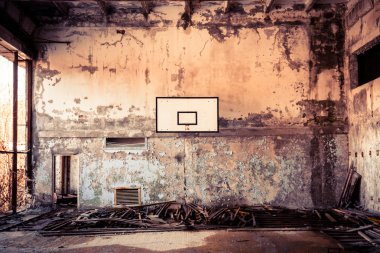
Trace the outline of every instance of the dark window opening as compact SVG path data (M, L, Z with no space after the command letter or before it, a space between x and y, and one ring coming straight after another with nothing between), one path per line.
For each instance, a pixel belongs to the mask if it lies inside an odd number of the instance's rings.
M370 49L362 53L357 55L358 73L358 86L359 86L374 80L380 77L380 43Z
M146 138L144 137L131 137L129 138L106 138L106 148L111 148L120 149L118 148L127 149L145 149L146 147Z

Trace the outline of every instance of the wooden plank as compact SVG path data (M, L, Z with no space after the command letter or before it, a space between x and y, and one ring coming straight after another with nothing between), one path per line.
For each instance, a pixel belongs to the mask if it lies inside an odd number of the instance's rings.
M363 226L356 228L348 230L347 231L347 232L351 232L360 231L372 228L374 226L372 225L366 225L368 226Z
M326 218L330 221L334 223L336 223L337 222L335 218L333 218L330 214L326 212L325 215Z
M377 246L377 244L367 235L361 231L358 231L358 234L367 241L374 246Z

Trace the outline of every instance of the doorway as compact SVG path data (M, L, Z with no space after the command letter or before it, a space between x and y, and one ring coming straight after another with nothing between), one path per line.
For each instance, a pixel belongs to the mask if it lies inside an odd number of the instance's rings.
M79 168L78 157L75 155L55 155L53 158L53 204L77 206L78 201L79 174Z

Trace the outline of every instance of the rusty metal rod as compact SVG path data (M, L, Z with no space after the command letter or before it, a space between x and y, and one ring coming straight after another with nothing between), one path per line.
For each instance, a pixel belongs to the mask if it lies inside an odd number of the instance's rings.
M18 51L14 52L13 71L13 151L14 153L12 157L12 212L15 214L17 211L17 150L18 134L17 136L18 130L17 132L18 125L17 127L18 121Z
M27 188L27 192L32 195L34 192L33 178L32 159L32 153L31 153L33 141L32 130L33 132L32 125L32 114L33 98L32 94L33 84L33 63L30 59L26 61L27 71L27 106L27 119L26 123L27 131L27 147L28 151L27 156L26 170L27 182L26 186Z
M7 150L0 150L0 153L3 154L15 154L13 153L20 154L27 154L31 151L28 150L24 151L16 151L18 152Z
M154 2L157 0L102 0L102 1L107 3L108 2L144 2L142 1L149 2ZM96 0L54 0L54 2L91 2L95 3L98 1ZM51 0L33 0L36 2L51 2ZM13 0L11 1L18 2L27 2L31 0ZM171 1L178 2L183 2L188 0L173 0ZM218 2L223 2L227 0L213 0L211 1ZM212 0L207 0L210 1Z

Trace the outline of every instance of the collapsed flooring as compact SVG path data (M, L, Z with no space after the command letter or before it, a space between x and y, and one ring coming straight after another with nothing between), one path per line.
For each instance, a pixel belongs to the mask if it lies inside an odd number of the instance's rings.
M375 250L380 243L380 217L353 209L290 209L265 205L255 206L217 207L206 207L191 203L180 203L173 201L132 207L122 207L85 210L62 208L16 223L9 222L9 218L3 218L1 222L0 231L37 231L44 236L95 235L106 235L145 232L160 232L169 231L225 229L229 231L305 231L309 230L322 232L336 240L339 247L346 250Z

